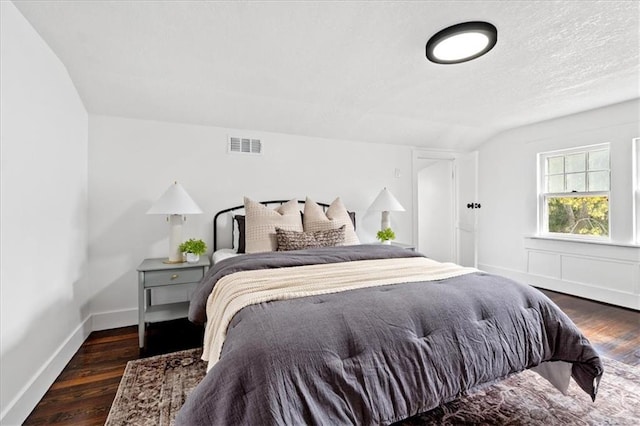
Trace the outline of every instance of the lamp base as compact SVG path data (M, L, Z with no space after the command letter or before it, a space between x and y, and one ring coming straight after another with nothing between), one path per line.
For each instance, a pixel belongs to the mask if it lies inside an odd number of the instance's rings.
M163 263L173 264L174 263L184 263L183 253L178 249L182 241L182 233L183 215L173 214L169 216L170 229L169 240L169 253L168 260Z
M388 228L390 228L391 223L390 220L390 212L388 211L383 211L381 217L381 230L383 231Z

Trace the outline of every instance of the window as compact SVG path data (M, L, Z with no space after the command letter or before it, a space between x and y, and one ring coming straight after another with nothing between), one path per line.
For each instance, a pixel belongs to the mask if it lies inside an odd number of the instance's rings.
M576 236L609 237L610 160L608 143L562 151L558 151L539 154L540 176L540 230L545 233Z

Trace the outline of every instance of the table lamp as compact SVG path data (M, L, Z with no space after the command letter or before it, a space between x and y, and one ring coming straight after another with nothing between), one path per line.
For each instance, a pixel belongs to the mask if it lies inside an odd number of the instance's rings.
M183 256L180 252L179 247L182 241L182 227L185 214L200 214L203 212L180 184L174 182L166 191L152 206L147 212L147 214L162 214L167 215L170 226L169 243L169 258L163 263L183 263Z
M378 194L378 195L369 208L369 211L382 211L381 224L381 231L390 228L390 211L405 211L404 207L399 202L386 187Z

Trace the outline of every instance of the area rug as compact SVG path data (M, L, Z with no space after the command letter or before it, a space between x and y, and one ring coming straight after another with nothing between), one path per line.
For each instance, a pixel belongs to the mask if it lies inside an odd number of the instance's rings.
M469 393L458 399L428 412L397 423L396 426L436 425L640 425L640 369L604 357L605 374L595 403L572 381L568 396L564 396L537 374L527 371L512 376L500 382ZM176 414L193 388L199 383L206 371L206 364L200 360L201 349L194 349L128 362L105 425L172 425Z

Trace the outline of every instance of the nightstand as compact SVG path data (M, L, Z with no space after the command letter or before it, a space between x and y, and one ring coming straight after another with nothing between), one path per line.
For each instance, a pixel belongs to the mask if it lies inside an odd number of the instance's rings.
M145 324L187 317L188 313L189 301L174 303L151 305L151 299L150 295L151 289L155 289L170 286L187 286L199 282L209 269L210 262L206 254L196 263L175 263L171 264L163 263L164 258L146 259L137 268L139 290L138 294L139 308L139 348L145 348Z
M413 245L406 244L394 242L392 240L391 245L393 246L400 247L408 250L415 251L416 251L416 247Z

